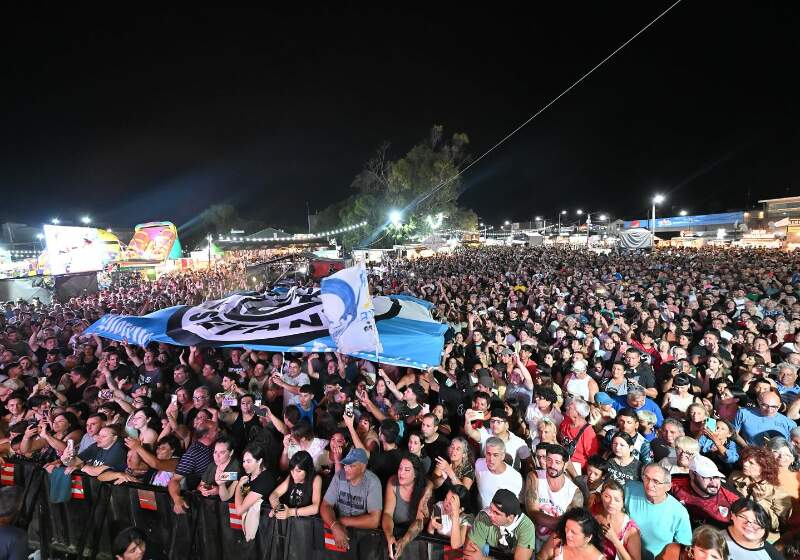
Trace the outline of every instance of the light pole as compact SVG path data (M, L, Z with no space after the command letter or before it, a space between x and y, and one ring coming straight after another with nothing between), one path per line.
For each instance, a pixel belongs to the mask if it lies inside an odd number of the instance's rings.
M561 210L558 216L558 235L562 234L561 233L561 216L567 214L567 211L565 210Z
M655 247L655 232L656 210L656 205L661 203L665 200L664 196L660 194L656 194L652 200L652 214L651 227L652 243Z

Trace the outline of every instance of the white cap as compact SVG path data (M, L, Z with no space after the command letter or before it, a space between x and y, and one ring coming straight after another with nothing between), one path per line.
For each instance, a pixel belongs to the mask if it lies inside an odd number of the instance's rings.
M689 467L689 470L695 472L700 476L706 478L726 478L719 470L715 463L707 457L702 455L696 455L693 459Z

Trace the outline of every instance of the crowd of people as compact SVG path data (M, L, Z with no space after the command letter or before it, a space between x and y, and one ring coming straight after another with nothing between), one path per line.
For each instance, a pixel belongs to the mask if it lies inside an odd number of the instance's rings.
M408 294L433 302L433 317L449 326L440 366L426 370L394 367L333 353L285 354L230 348L150 346L142 348L83 334L86 327L106 313L142 315L164 307L216 299L245 286L243 257L209 271L172 273L153 281L127 275L97 293L49 305L36 301L7 302L0 318L0 412L3 418L0 455L38 460L54 479L77 471L113 484L136 483L167 487L175 516L187 514L187 492L233 503L242 518L244 539L253 540L261 518L322 517L329 554L367 557L353 530L377 529L391 558L486 558L496 548L520 560L535 557L544 560L755 559L800 557L800 430L795 423L800 415L800 267L795 253L761 250L678 250L602 255L582 249L491 247L412 261L392 260L369 275L372 294ZM144 535L132 528L117 542L119 558L138 558L145 552ZM423 532L449 539L444 551L417 537Z

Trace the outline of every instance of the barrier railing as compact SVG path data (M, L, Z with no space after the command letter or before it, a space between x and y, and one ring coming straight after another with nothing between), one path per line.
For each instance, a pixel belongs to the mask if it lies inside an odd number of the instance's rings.
M53 503L50 499L50 477L39 463L15 458L0 465L0 484L22 487L23 501L14 524L28 531L30 548L41 550L41 557L111 558L111 540L124 527L136 526L148 534L148 545L169 559L236 560L257 559L284 560L323 560L336 558L380 560L389 560L386 542L382 532L374 530L350 530L350 552L336 552L326 547L323 524L319 517L304 517L276 520L263 510L255 540L247 542L241 528L241 521L231 503L204 497L197 492L184 493L189 508L186 514L178 515L173 512L171 500L165 488L128 483L121 485L103 483L83 474L72 474L69 502ZM454 557L451 553L445 554L444 549L450 539L421 533L416 541L425 543L414 556L422 560ZM512 557L492 549L491 557L504 560Z

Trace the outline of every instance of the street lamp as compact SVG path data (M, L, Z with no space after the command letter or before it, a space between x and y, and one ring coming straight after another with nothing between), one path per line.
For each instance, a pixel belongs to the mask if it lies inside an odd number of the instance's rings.
M81 217L81 222L85 224L89 224L91 222L91 218L88 216L85 216Z
M581 215L583 214L583 210L582 209L578 209L576 212L576 214L580 216Z
M505 226L509 226L510 225L510 221L509 220L505 220L504 224Z
M665 198L662 194L656 194L652 200L652 217L651 226L652 244L655 245L655 233L656 209L656 205L664 202Z
M682 216L686 216L688 215L688 211L686 210L680 210L679 215Z
M56 225L60 224L60 220L57 218L52 218L51 221L52 224Z
M558 216L558 235L562 234L561 233L561 216L567 214L567 210L561 210L561 211Z

